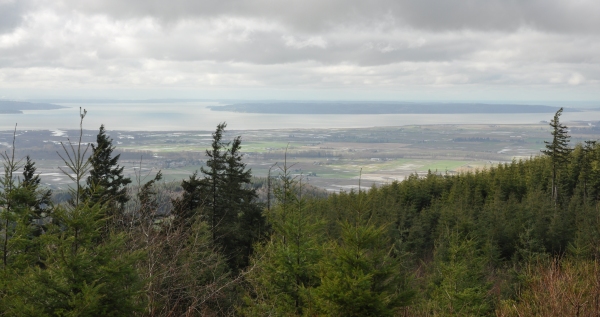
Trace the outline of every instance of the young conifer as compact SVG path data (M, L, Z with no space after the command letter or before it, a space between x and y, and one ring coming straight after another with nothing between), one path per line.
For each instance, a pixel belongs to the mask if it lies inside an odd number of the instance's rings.
M11 284L6 294L3 308L8 316L128 316L138 311L140 303L137 299L142 284L134 265L140 258L140 252L127 252L124 247L125 243L123 235L111 235L100 240L100 228L104 227L106 207L98 204L90 205L84 203L71 209L57 208L53 213L53 222L47 225L47 231L38 238L43 246L39 251L40 265L27 267Z
M245 299L245 304L239 311L245 316L313 316L317 313L314 297L314 288L319 284L318 269L318 263L322 256L322 243L321 234L322 224L311 217L306 200L302 199L297 194L301 189L298 182L290 174L289 166L285 163L281 168L280 185L274 192L278 203L268 215L270 223L273 227L270 241L257 246L256 252L252 259L252 270L247 276L249 291Z
M563 108L561 108L555 113L554 117L549 124L552 129L551 133L553 137L552 142L544 141L546 149L541 152L549 157L550 157L552 168L552 182L551 189L552 198L556 204L558 197L558 188L557 179L559 170L568 160L569 153L572 151L569 145L570 136L568 134L567 126L560 123L560 116L563 112Z
M48 189L44 189L40 188L41 178L36 172L35 162L32 161L28 155L23 169L23 179L18 186L25 190L28 195L24 196L24 199L22 203L26 205L30 212L30 220L35 229L34 234L38 237L44 230L44 222L46 217L48 217L52 207L51 197L52 195L52 191Z
M5 152L0 155L3 161L3 177L0 178L0 228L1 236L2 260L3 268L6 269L9 264L9 258L11 251L10 241L14 235L14 224L17 219L17 213L15 213L15 191L17 187L15 178L15 174L21 167L21 161L15 159L15 148L16 126L13 135L13 139L11 152Z
M321 271L320 285L316 290L316 298L320 311L329 316L395 316L398 309L408 305L414 294L412 290L408 288L408 276L404 271L401 264L400 258L393 256L389 239L386 235L386 227L374 225L371 221L370 212L367 211L365 198L366 193L359 191L354 213L349 220L340 222L341 236L339 240L331 243L328 251L320 263Z
M492 310L491 300L489 296L489 291L492 285L486 281L486 269L487 259L483 250L477 247L476 239L463 237L455 232L445 232L434 252L433 270L429 287L431 299L429 305L435 316L488 316Z
M134 265L140 258L142 253L125 249L125 238L123 234L109 234L103 237L101 229L106 227L107 204L91 204L89 200L82 199L82 189L79 183L87 172L88 162L85 158L86 150L82 151L82 121L87 111L80 112L80 128L79 143L63 145L66 169L61 169L76 185L72 190L73 198L70 205L57 208L52 212L52 221L46 225L44 233L39 235L13 235L11 241L25 241L24 237L31 237L40 246L35 255L36 265L31 265L19 267L19 273L13 275L9 284L0 293L0 315L15 316L129 316L138 311L143 301L138 300L142 284ZM32 162L28 160L23 182L19 189L26 192L39 184L39 179L35 176L35 169ZM29 219L23 221L21 217L15 221L15 228L31 228ZM18 251L28 250L32 244L27 245L20 243ZM19 210L30 211L29 204L21 204Z
M118 165L120 154L113 156L113 152L115 147L112 143L113 140L106 135L105 125L101 125L96 141L96 145L91 145L93 151L90 158L91 168L86 182L87 186L85 192L85 196L89 199L91 204L99 203L104 204L110 201L111 209L121 209L129 199L127 195L125 186L131 183L131 179L124 177L123 173L124 167Z

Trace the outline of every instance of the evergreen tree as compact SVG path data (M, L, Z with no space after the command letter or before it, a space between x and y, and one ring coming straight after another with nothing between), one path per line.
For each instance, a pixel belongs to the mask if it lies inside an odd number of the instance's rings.
M3 161L4 174L0 181L0 242L2 253L2 261L3 273L12 272L14 274L35 263L37 258L36 238L40 233L40 225L32 220L36 219L36 206L41 211L40 198L49 204L49 193L45 196L40 197L37 191L37 184L31 185L36 176L30 176L36 172L32 162L28 156L25 166L19 160L15 159L15 149L14 144L16 132L15 128L11 153L6 152L0 155ZM19 180L14 176L24 166L25 180ZM39 185L39 176L36 181ZM4 275L4 279L10 278Z
M81 188L78 183L86 172L85 153L81 151L81 135L76 148L69 141L70 151L63 145L67 159L65 163L72 173L63 170L72 180L76 181L72 204L52 211L52 221L46 225L44 234L31 234L31 220L43 215L35 213L44 208L35 192L39 183L33 162L27 159L23 182L13 191L17 194L11 200L13 207L17 207L10 213L15 217L12 225L10 254L11 260L10 280L2 278L2 290L0 294L0 314L10 316L121 316L130 315L136 311L142 302L138 297L141 281L134 269L134 263L140 259L140 253L126 249L123 235L110 234L101 238L101 229L106 227L105 223L108 204L91 204L80 199ZM83 121L85 111L79 115ZM12 265L21 262L26 265ZM9 272L5 267L4 273Z
M175 213L180 223L189 223L198 211L210 226L213 244L219 247L227 259L231 268L235 272L246 266L252 249L252 245L259 237L264 227L264 220L260 206L256 202L257 194L251 186L251 170L247 169L242 159L241 148L241 137L236 137L231 144L222 139L227 123L220 123L213 134L213 138L210 149L206 151L207 160L206 167L201 167L202 179L195 173L182 183L183 192L182 196L174 200Z
M159 207L159 203L156 196L157 192L154 185L162 179L162 172L159 170L154 178L144 184L139 190L137 196L139 200L140 206L139 211L143 218L150 219L154 216Z
M588 186L587 186L590 198L595 202L600 201L600 143L594 141L588 153L590 160L590 168L588 178Z
M227 213L226 205L229 203L226 199L225 186L227 155L227 148L229 144L223 140L223 134L227 125L223 122L218 125L215 131L212 135L213 139L210 149L205 151L208 158L206 162L206 168L202 167L201 172L205 177L201 183L201 188L204 198L204 206L208 215L208 221L211 228L213 243L217 243L217 239L222 238L223 231L232 223L236 216L232 212Z
M199 210L204 204L205 197L201 189L202 189L203 179L198 177L198 174L196 170L187 180L184 179L181 184L183 191L182 195L172 200L173 212L176 217L176 220L179 225L188 226L192 223L194 218ZM203 220L208 221L208 218Z
M365 213L366 205L362 199L365 195L360 191L357 195L355 211L350 219L340 223L341 229L341 236L339 241L333 243L329 251L320 263L321 271L320 285L316 290L316 300L321 311L330 316L394 316L398 309L408 305L414 294L408 287L407 273L403 272L399 258L392 255L389 238L386 237L386 226L376 226L370 223L372 215Z
M52 194L52 191L48 189L41 189L40 186L41 178L36 172L37 169L34 162L27 155L25 164L23 168L23 179L20 183L19 186L26 190L29 195L24 196L22 203L26 205L30 210L30 220L35 229L34 230L34 234L38 236L43 233L46 219L50 214L52 206L51 198Z
M319 284L318 271L318 263L322 256L321 240L321 232L322 224L314 220L307 208L307 202L295 194L299 191L298 185L290 176L288 166L283 164L280 187L275 190L275 195L278 203L268 216L273 229L270 239L267 243L259 245L252 259L252 269L246 277L250 287L245 299L245 305L240 309L243 316L313 316L316 312L316 305L313 297L314 288Z
M477 247L475 239L461 238L460 234L453 232L444 234L442 240L435 251L431 284L430 285L430 306L434 315L447 316L486 316L492 311L491 302L487 295L491 286L485 279L486 259L481 249Z
M76 207L84 201L84 192L85 190L81 184L85 175L89 172L91 160L85 158L90 146L89 142L82 150L83 125L83 121L88 111L80 107L80 124L79 137L76 149L69 138L66 146L62 141L61 143L64 153L56 152L65 164L65 168L59 167L62 173L74 182L74 188L69 186L69 191L71 196L69 203L72 207Z
M248 260L252 249L252 245L260 239L265 229L265 220L262 214L262 209L256 202L257 196L256 191L251 185L251 170L246 168L246 164L242 161L241 146L241 137L239 136L232 141L232 144L226 156L225 185L225 194L227 203L225 207L225 211L227 215L231 215L230 219L231 223L224 223L222 227L216 230L222 234L223 240L220 244L223 245L225 254L231 257L230 261L233 268L242 268L248 265Z
M124 177L123 172L124 167L118 165L119 155L112 156L115 148L112 143L113 140L106 135L104 125L101 125L96 141L96 145L92 144L92 148L93 152L90 159L91 168L86 183L87 187L85 191L85 196L91 204L101 203L99 204L110 203L111 206L110 211L112 213L120 210L129 199L127 195L125 186L131 183L131 179Z
M552 169L552 177L551 190L552 198L556 205L558 198L558 174L560 170L568 160L568 156L571 151L569 144L570 137L568 134L567 127L560 123L560 116L563 112L563 108L561 108L555 113L554 117L549 124L552 129L551 133L553 137L552 142L544 141L546 149L541 152L550 158Z
M107 238L100 239L100 229L104 226L106 207L98 204L92 206L81 204L73 209L57 208L53 214L53 223L48 225L48 231L39 238L44 246L39 253L41 265L27 267L23 273L13 280L4 297L3 308L8 316L126 316L138 311L140 303L137 297L142 285L134 265L140 258L141 253L124 250L124 235L111 235Z
M11 241L15 236L15 228L14 223L19 219L19 214L16 206L15 197L17 187L15 173L22 167L20 160L15 160L15 149L16 127L13 136L12 149L10 153L5 152L0 155L3 161L3 175L0 179L0 224L2 255L2 260L3 268L6 269L9 265L9 258L11 254Z
M597 141L585 141L582 150L583 154L581 172L579 176L580 180L583 185L583 198L584 202L587 202L589 198L589 183L593 172L592 168L593 156L594 149L597 145Z

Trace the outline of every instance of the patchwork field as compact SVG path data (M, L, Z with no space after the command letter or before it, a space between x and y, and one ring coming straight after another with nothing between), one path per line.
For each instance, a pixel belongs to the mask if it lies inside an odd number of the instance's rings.
M277 175L287 159L287 164L293 174L314 185L333 191L353 189L360 185L365 187L400 180L414 173L423 174L429 171L440 173L452 173L473 171L517 159L526 159L532 156L539 155L545 141L551 138L549 124L543 122L533 125L431 125L357 129L263 130L227 131L224 137L228 140L240 135L243 141L244 160L252 170L255 176L266 177L271 169L271 176ZM128 131L108 131L121 155L120 163L130 177L152 174L162 169L166 181L178 181L189 176L203 166L206 158L204 153L211 145L211 131L136 132ZM35 160L44 181L49 187L63 187L69 183L68 177L61 173L58 167L64 165L57 153L63 153L61 142L66 145L78 137L78 131L17 131L16 138L17 156L29 155ZM600 136L600 125L596 122L569 122L573 144L587 140L597 140ZM12 131L0 131L0 151L9 150L12 143ZM96 131L85 130L83 143L94 142Z

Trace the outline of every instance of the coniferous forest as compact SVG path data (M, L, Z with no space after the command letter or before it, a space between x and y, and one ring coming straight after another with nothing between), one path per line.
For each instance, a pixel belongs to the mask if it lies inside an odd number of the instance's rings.
M16 158L14 148L2 154L4 173L0 179L0 316L542 316L599 316L600 308L600 145L591 140L578 145L570 142L567 127L560 122L561 109L550 122L552 130L539 156L454 176L432 170L425 176L414 175L399 183L322 196L306 194L312 189L291 173L292 162L286 159L274 168L273 177L259 182L269 199L260 201L252 175L242 160L242 138L224 139L225 123L216 126L205 166L177 185L178 190L161 182L162 173L131 179L124 176L112 140L101 125L94 145L83 144L80 139L63 143L61 170L72 179L68 202L52 202L52 192L41 185L33 157ZM81 113L80 129L86 115Z

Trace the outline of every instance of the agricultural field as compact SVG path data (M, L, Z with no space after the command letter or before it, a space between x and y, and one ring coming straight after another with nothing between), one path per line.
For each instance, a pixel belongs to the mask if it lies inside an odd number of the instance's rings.
M546 122L531 125L429 125L355 129L263 130L227 131L225 135L226 140L241 135L243 142L244 159L255 176L266 177L271 169L271 176L276 176L286 163L292 174L306 182L331 191L348 190L359 186L367 187L403 179L411 174L468 172L511 161L539 155L545 141L551 139L550 128ZM112 131L107 132L112 137L126 172L132 178L143 177L162 170L166 181L178 181L187 177L202 167L205 161L204 151L211 145L211 131L173 131L169 132L143 131ZM69 144L78 138L78 131L17 131L15 143L18 157L30 155L36 162L44 182L51 187L62 188L71 181L57 168L64 165L57 153L64 153L61 143L69 148ZM568 122L573 144L587 140L600 139L599 123L579 122ZM12 143L13 131L0 131L0 151L8 151ZM83 143L95 141L95 131L85 129Z

